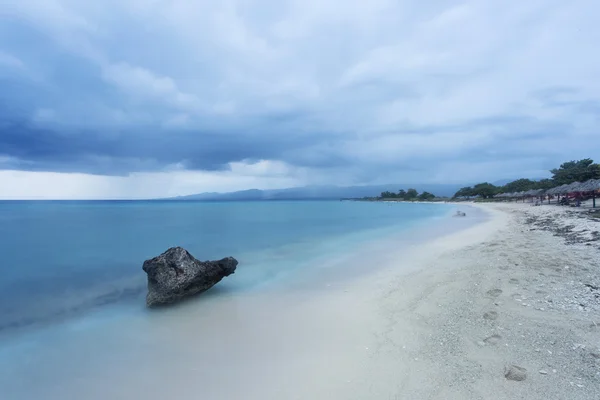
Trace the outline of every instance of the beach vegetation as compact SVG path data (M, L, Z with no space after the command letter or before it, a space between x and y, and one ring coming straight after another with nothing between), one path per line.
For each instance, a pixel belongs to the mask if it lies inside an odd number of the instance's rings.
M565 162L561 164L559 168L553 169L550 171L553 175L552 179L556 186L576 182L583 182L592 179L600 179L600 164L594 163L592 159L587 158L581 160Z
M413 188L406 189L408 190L401 189L396 193L388 191L385 191L381 193L378 199L394 199L406 201L417 201L415 200L424 201L431 201L437 198L434 194L425 191L420 194L417 190Z
M412 200L416 199L419 195L418 191L417 190L413 188L409 188L406 192L405 199L408 200Z
M426 191L424 191L424 192L418 195L418 200L423 201L429 201L435 199L436 197L435 195Z
M531 190L540 189L546 190L558 186L575 182L584 182L593 179L600 179L600 164L596 163L591 159L586 159L564 162L559 167L548 171L552 174L552 178L548 178L537 180L533 180L525 178L518 179L501 186L496 186L487 182L477 184L471 187L464 187L457 191L453 197L455 199L476 197L482 199L489 199L500 193L517 193Z
M453 197L456 198L460 198L460 197L464 198L468 198L474 196L472 187L463 187L457 191Z

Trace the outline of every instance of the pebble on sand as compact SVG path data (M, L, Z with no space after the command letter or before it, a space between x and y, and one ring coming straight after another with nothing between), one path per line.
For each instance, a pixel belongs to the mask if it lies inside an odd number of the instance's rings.
M483 318L489 320L496 320L498 316L497 312L495 311L491 311L484 313Z
M509 380L518 381L523 381L526 379L527 375L527 370L524 368L514 365L510 365L506 367L505 366L504 374L505 378Z

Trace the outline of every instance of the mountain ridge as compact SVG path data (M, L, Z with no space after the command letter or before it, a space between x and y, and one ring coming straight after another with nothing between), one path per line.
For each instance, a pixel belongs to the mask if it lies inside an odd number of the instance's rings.
M214 200L296 200L352 198L373 197L377 196L384 191L392 191L396 192L401 189L413 188L420 192L426 191L441 197L445 196L450 197L459 189L464 185L455 184L384 184L380 185L350 186L318 185L277 189L269 189L265 190L257 189L252 189L230 192L208 192L168 198L170 200L203 200L207 201Z

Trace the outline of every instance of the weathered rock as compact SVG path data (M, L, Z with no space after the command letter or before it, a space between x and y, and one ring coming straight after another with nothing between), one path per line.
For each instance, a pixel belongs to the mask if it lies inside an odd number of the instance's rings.
M498 313L495 311L490 311L483 314L483 318L489 320L496 320L498 317Z
M514 365L510 365L506 367L505 366L504 374L505 378L509 380L518 381L523 381L526 379L527 375L527 370L524 368Z
M172 247L157 257L144 261L143 270L147 273L148 281L148 291L146 299L147 306L151 306L170 303L206 291L227 276L233 274L239 261L232 257L228 257L221 260L203 262L196 259L187 251L180 247Z
M492 297L497 297L499 296L504 292L500 289L492 289L487 291L487 294Z

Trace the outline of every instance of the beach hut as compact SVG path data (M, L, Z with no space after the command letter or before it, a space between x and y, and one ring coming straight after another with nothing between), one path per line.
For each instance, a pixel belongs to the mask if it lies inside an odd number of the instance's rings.
M595 208L596 206L596 191L600 190L600 179L593 179L585 182L581 184L578 188L579 191L583 193L586 192L591 192L592 198L592 207Z
M578 193L580 192L581 182L574 182L568 186L568 187L564 189L567 190L567 193Z
M557 202L559 201L560 197L560 195L564 195L568 193L569 193L568 188L571 184L564 184L550 189L546 191L546 194L558 197Z
M570 184L563 184L557 188L557 194L566 194L567 192L565 191L569 185Z
M594 179L583 182L574 182L569 184L565 184L548 190L545 193L549 195L555 195L559 197L562 195L568 196L571 194L575 194L574 198L575 197L579 197L581 193L590 193L592 197L593 203L593 207L596 208L596 199L597 191L600 190L600 179Z
M553 196L558 195L559 193L559 187L554 187L547 190L546 190L545 194L548 195L548 204L550 204L550 197Z

